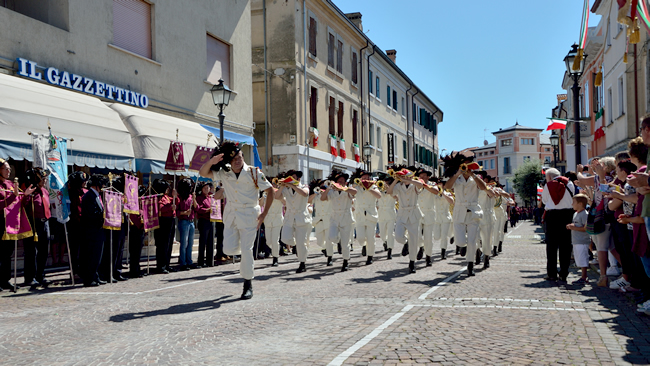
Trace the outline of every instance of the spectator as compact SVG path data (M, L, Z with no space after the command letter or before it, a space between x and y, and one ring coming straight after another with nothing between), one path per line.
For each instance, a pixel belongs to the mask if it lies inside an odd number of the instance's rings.
M546 170L546 184L542 193L542 201L545 206L546 211L545 215L546 229L545 235L546 241L547 263L547 273L546 280L554 281L558 279L557 261L558 251L560 263L559 280L565 281L568 274L572 249L571 242L571 232L566 228L568 224L572 223L574 210L573 212L572 196L574 189L574 185L565 177L560 176L560 172L554 168Z
M589 265L589 257L588 253L589 249L590 237L586 232L586 227L588 214L585 209L588 203L588 197L583 194L578 194L573 197L572 206L575 211L572 223L567 225L567 229L571 230L571 243L573 247L573 253L576 265L581 268L581 278L573 282L573 284L586 284L588 281L587 273Z

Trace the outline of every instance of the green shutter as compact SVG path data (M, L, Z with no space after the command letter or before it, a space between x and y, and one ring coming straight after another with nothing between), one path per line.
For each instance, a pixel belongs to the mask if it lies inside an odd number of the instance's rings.
M435 118L432 120L432 124L433 132L434 136L437 135L437 120Z
M424 125L426 121L426 111L424 109L420 109L420 125Z
M434 162L433 160L434 165L433 165L436 170L438 169L438 158L436 153L433 153L433 158Z

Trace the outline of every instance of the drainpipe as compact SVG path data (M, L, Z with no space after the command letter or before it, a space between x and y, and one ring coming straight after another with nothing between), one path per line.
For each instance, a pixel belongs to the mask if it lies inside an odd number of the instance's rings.
M363 152L364 130L363 125L364 127L364 109L363 104L364 96L364 92L363 86L364 84L363 73L364 75L362 59L363 61L363 51L369 47L369 42L366 38L366 46L360 49L359 54L359 61L361 65L361 71L359 79L360 85L360 100L359 104L361 129L360 141L360 153L363 157ZM369 69L369 63L368 65L368 71ZM374 48L373 51L374 54Z
M267 40L266 11L266 0L263 0L263 16L264 46L264 72L265 104L265 151L266 165L272 165L272 159L269 159L269 132L268 109L268 78L267 69L268 71L267 62ZM268 163L271 161L271 164Z
M368 122L369 138L372 131L370 131L371 111L371 107L369 89L368 92ZM374 44L372 50L374 51L367 57L368 73L370 70L370 62L369 64L370 57L374 55L376 51L376 47ZM367 169L370 170L371 161L367 161L366 163L367 165ZM374 81L370 80L370 84Z
M435 118L435 114L441 110L438 107L434 105L434 107L436 107L436 111L432 114L436 123L435 129L432 131L432 149L434 149L434 153L436 151L435 146L435 135L434 131L436 132L437 132L437 118ZM435 161L432 161L433 167L432 165L432 169L435 165ZM437 155L437 153L434 154ZM438 160L436 159L435 159L436 161Z
M413 85L409 83L409 87L406 91L406 116L407 120L406 125L407 150L407 154L410 149L408 145L410 145L410 140L408 134L410 117L409 119L410 114L409 113L411 109L411 103L408 102L408 92L412 89ZM407 156L407 161L408 165L412 165L410 163L410 156Z
M633 135L635 137L637 132L638 134L639 129L638 100L638 88L637 65L637 44L634 44L634 50L633 48L634 56L634 93L635 115L635 131Z
M308 85L307 78L307 33L306 31L307 23L306 0L303 0L303 58L304 80L303 93L304 91L304 122L305 144L307 152L306 171L306 182L309 183L310 150L309 141L309 133L308 135L309 123L307 117L308 97L309 93L307 89Z
M412 146L414 154L413 155L413 165L415 165L415 161L414 159L417 153L415 150L415 139L414 122L413 118L411 122L412 124ZM412 96L412 103L414 103L414 98L418 93L419 95L419 89L416 89L416 91ZM407 123L408 125L408 120Z

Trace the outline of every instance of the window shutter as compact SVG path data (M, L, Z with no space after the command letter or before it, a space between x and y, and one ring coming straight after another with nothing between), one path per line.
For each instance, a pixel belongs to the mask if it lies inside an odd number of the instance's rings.
M224 84L232 87L230 80L230 46L227 44L207 34L207 75L206 80L213 84L218 84L218 80L220 79L224 80Z
M434 136L437 135L437 120L434 118L433 117L432 124L433 132Z
M152 58L151 34L151 5L141 0L113 0L113 44L117 46L150 59Z
M317 56L316 37L317 29L317 25L316 20L312 17L310 17L309 36L309 51L313 56Z

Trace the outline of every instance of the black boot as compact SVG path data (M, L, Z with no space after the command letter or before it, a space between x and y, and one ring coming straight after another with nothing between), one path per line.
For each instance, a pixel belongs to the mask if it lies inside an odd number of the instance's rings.
M300 262L299 266L296 272L297 273L301 273L306 271L305 264L305 262Z
M298 247L294 246L292 248L292 253L297 256L297 248Z
M498 255L497 250L498 252L497 246L493 246L492 252L492 256L494 257Z
M369 265L373 263L373 256L368 256L367 258L366 265Z
M328 256L327 259L327 264L325 265L330 266L334 265L333 264L333 261L332 256Z
M350 247L350 251L353 251L354 250L353 245L351 242Z
M475 265L479 265L481 262L481 257L482 253L479 248L478 250L477 248L476 252L475 257L476 255L475 261Z
M498 251L499 253L502 252L502 241L500 241L498 245Z
M362 249L362 256L366 256L367 255L366 246L363 246Z
M467 247L461 247L460 250L460 255L464 257L465 255L466 257L467 251Z
M278 257L273 257L273 259L272 266L276 267L279 266L278 261Z
M424 248L422 247L420 247L417 255L417 260L421 260L423 258L424 254Z
M342 254L342 247L340 242L337 244L338 254Z
M349 270L348 260L346 260L344 259L342 267L341 272L344 272Z
M445 260L446 258L446 249L441 249L441 260Z
M252 280L246 280L244 281L243 292L240 298L243 300L247 300L252 298L253 297L253 293Z
M388 249L387 250L387 258L388 260L392 259L392 249L390 248Z
M384 251L387 251L388 250L387 243L388 242L385 242L383 243Z
M402 252L402 256L407 256L409 253L408 242L406 242L403 247Z
M451 237L450 242L450 244L453 244L455 240L454 237Z
M467 270L468 276L473 276L475 275L473 270L474 264L473 262L468 262L467 265Z
M426 259L426 266L428 267L432 266L432 261L431 256L428 256L427 254Z
M484 261L483 269L486 269L490 267L490 265L489 261L490 257L489 256L485 256Z
M325 257L327 257L327 253L325 249L322 249L321 251Z
M415 273L416 273L415 267L415 263L414 261L410 261L409 264L409 272L410 274Z
M458 246L456 246L456 249L455 254L458 255L460 254L460 247Z

